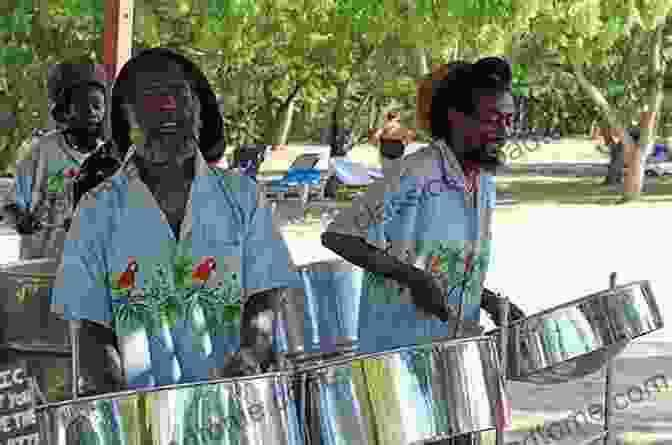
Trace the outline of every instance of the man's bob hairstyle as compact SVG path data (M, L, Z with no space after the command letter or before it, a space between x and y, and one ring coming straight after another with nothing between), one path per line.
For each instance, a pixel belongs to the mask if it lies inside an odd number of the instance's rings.
M455 64L443 79L434 82L433 94L431 104L430 131L433 138L449 141L451 137L451 129L447 118L449 110L454 110L472 116L476 111L478 98L485 94L495 95L501 93L511 91L512 74L510 65L505 59L494 57L487 57L472 64L466 63Z

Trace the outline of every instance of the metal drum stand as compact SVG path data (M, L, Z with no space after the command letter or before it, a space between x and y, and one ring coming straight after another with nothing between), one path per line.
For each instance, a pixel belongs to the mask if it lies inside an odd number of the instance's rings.
M613 406L613 378L614 370L612 357L606 362L605 373L605 385L604 396L605 400L603 413L604 417L603 430L601 434L603 441L603 445L611 445L613 442L613 437L611 433L614 407ZM502 364L506 364L508 359L509 319L509 311L510 303L508 298L502 298L500 308L502 316L501 318L504 322L499 339L501 355L500 359ZM611 272L609 279L609 288L613 290L617 287L617 272ZM496 431L496 445L505 445L504 436L504 432L498 428ZM504 378L505 386L507 381L507 374L508 366L502 366L502 374Z
M505 297L500 299L500 305L501 319L503 323L502 334L500 337L500 347L501 355L500 359L501 367L501 373L504 387L504 391L508 396L507 377L507 371L508 367L506 365L508 358L508 338L510 303L509 298ZM496 445L505 445L503 426L498 425L496 432Z

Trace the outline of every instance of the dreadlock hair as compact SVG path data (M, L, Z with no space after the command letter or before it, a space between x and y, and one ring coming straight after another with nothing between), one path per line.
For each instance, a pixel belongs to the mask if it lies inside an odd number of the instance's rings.
M434 139L441 139L449 142L453 133L447 117L450 110L454 110L469 115L475 114L479 97L486 95L493 95L511 91L512 72L509 64L505 59L494 57L488 57L471 64L457 62L443 79L435 81L431 104L430 127L431 134Z

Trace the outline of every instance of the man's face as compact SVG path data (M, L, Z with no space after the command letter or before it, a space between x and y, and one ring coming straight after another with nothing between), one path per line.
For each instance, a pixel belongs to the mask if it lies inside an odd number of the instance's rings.
M165 63L156 70L151 67L136 74L135 82L130 107L135 121L147 138L157 138L161 139L179 136L186 137L194 134L200 121L200 112L198 100L180 67L174 63Z
M74 88L71 93L67 116L67 120L71 128L82 130L97 131L101 128L105 115L106 100L103 91L97 87L89 85Z
M512 122L515 112L515 103L512 96L509 92L503 92L495 95L484 93L476 95L475 113L468 115L460 113L452 113L451 122L455 131L455 136L462 139L465 159L494 163L499 150L505 145L510 136L512 128Z

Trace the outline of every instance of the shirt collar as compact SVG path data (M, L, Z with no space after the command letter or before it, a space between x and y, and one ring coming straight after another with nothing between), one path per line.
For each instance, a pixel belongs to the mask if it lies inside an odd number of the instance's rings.
M139 177L139 171L134 159L137 149L135 145L132 145L129 149L122 163L121 170L127 177L135 179ZM195 159L195 177L202 176L208 176L211 172L211 168L204 158L200 150L196 150Z

